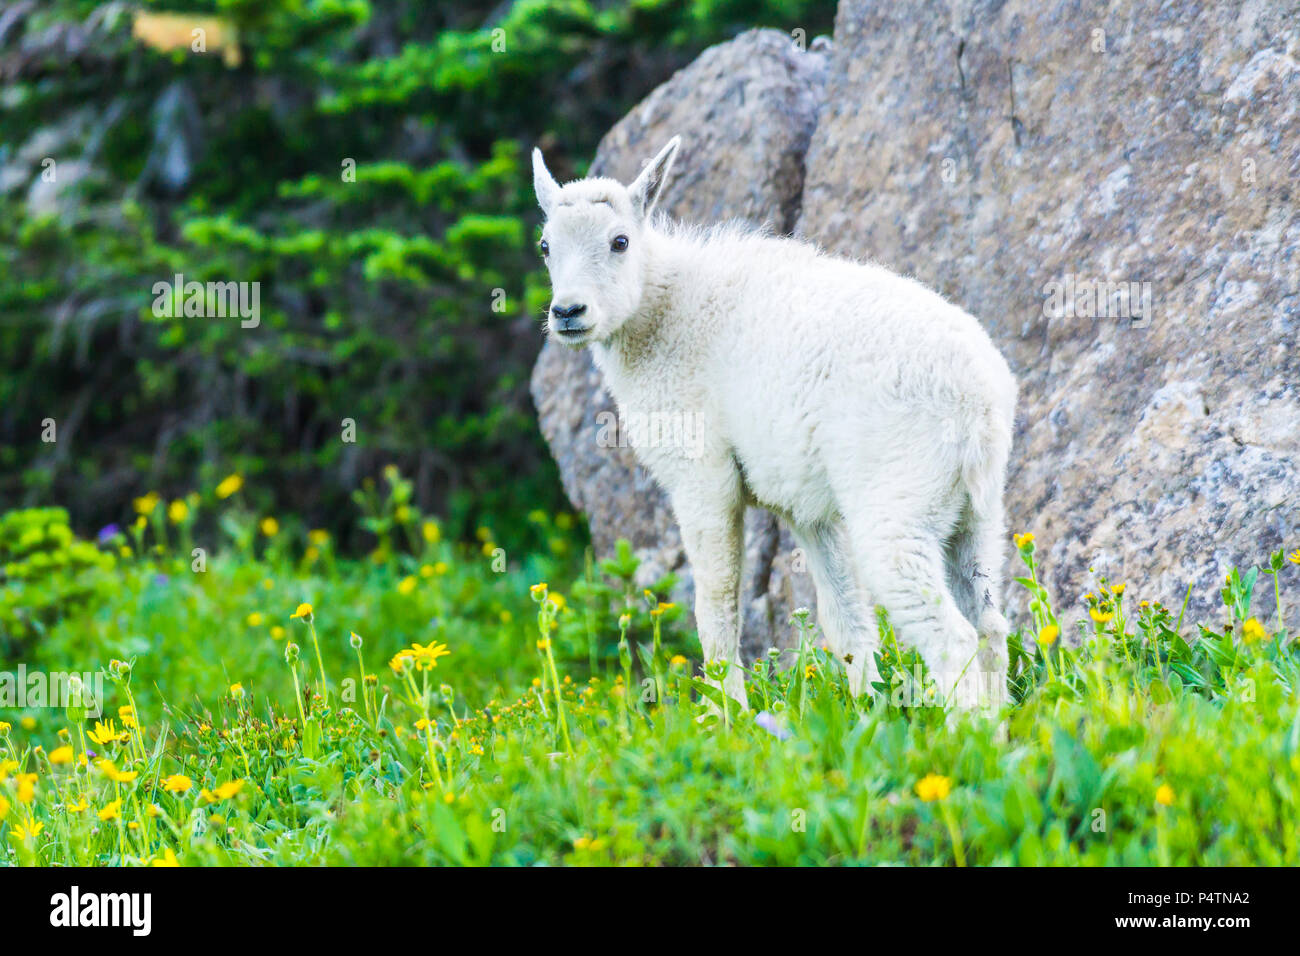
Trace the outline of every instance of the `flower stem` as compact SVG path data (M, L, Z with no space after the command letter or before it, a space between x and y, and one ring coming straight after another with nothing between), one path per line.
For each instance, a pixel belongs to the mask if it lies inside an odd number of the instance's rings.
M314 615L309 615L307 619L312 638L320 674L321 686L321 696L328 705L328 689L322 657L319 644L314 626Z

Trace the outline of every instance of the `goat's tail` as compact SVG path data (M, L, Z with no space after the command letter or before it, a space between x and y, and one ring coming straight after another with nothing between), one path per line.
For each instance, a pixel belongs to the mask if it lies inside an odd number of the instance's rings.
M961 478L969 496L972 510L977 514L1001 513L1003 492L1011 448L1011 423L991 410L980 416L966 442L960 467Z
M959 467L962 481L969 497L971 511L977 519L991 520L998 525L1002 524L1004 487L1011 450L1016 396L1014 379L1008 378L1010 388L995 401L980 404L969 421Z

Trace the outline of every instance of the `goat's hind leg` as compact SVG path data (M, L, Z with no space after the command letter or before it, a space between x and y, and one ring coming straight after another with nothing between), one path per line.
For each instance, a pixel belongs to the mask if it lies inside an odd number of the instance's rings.
M964 617L976 628L979 644L977 660L994 705L1004 700L1008 661L1007 642L1010 626L999 609L1002 590L1003 532L1000 511L992 515L975 512L968 501L963 508L956 529L946 543L944 551L946 578L955 600Z
M939 536L933 529L932 516L908 508L905 502L893 501L891 510L873 509L861 511L848 518L848 528L864 583L877 603L885 608L901 642L918 650L945 699L966 707L975 706L979 697L978 637L975 626L962 614L946 580L944 549Z
M794 536L805 554L817 593L817 620L833 653L846 667L850 690L855 697L871 689L871 684L879 679L875 656L878 640L874 619L854 571L853 558L845 538L842 522L833 522L794 528Z

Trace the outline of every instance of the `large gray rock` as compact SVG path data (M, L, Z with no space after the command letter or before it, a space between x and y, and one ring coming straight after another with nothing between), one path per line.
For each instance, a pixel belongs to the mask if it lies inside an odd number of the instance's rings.
M1194 616L1212 614L1228 567L1261 563L1277 547L1300 547L1300 212L1300 3L1222 5L1136 0L1119 15L1060 0L987 0L910 6L843 0L823 91L823 56L797 53L781 35L756 32L707 52L623 120L604 140L593 171L629 179L672 133L685 134L684 152L666 204L675 215L704 223L731 215L791 226L836 253L877 260L934 286L982 319L1009 358L1024 386L1007 501L1012 529L1036 532L1047 581L1065 607L1094 585L1093 573L1131 583L1130 594L1177 606L1190 583ZM668 504L626 451L597 448L598 412L612 410L586 357L546 346L534 377L534 393L571 499L588 514L599 551L626 534L647 560L647 574L687 571ZM790 542L770 518L750 514L747 524L746 651L788 642L788 608L811 603L811 583L790 568ZM1259 587L1255 611L1271 614L1271 588ZM1006 603L1013 613L1025 603L1010 584ZM1291 624L1300 624L1300 601L1291 600ZM1020 570L1009 548L1008 573Z
M1013 527L1036 531L1049 582L1069 602L1091 587L1090 569L1176 607L1191 582L1195 611L1208 612L1229 565L1260 563L1271 549L1300 546L1300 215L1300 4L1292 0L1230 4L1137 0L1111 12L1060 0L994 0L910 5L844 0L839 9L826 102L809 154L800 230L835 252L872 258L933 285L986 323L1024 383L1008 501ZM1084 295L1093 279L1149 283L1151 309L1146 321L1094 317ZM1054 283L1074 288L1073 303L1050 302ZM1273 607L1271 588L1261 587L1256 609L1265 617ZM1290 567L1293 607L1298 570Z
M804 53L784 33L756 29L710 49L649 96L605 136L589 173L629 182L673 134L681 133L684 140L660 206L677 218L704 224L739 218L755 224L770 223L777 232L790 232L799 212L805 154L821 106L827 60L824 41ZM615 418L615 410L588 355L547 342L531 378L542 431L558 463L568 498L588 519L597 555L608 554L619 537L628 538L642 560L642 585L670 571L683 579L679 599L690 604L691 577L669 502L629 449L610 439L607 423ZM746 519L746 569L743 585L746 657L790 642L789 611L813 603L812 583L793 553L793 543L766 512L751 510Z

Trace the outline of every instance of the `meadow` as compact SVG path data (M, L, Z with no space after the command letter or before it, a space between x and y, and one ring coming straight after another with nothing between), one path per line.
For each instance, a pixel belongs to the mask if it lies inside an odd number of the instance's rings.
M181 500L141 496L131 520L79 541L59 509L14 510L0 519L6 672L102 674L103 700L70 699L65 707L15 707L0 695L0 846L7 862L24 865L503 864L1294 865L1300 861L1300 659L1292 635L1250 614L1255 590L1270 598L1280 623L1287 594L1300 590L1300 553L1264 555L1262 568L1231 573L1222 587L1223 622L1190 623L1181 610L1141 599L1136 586L1098 580L1093 592L1063 606L1041 586L1033 534L1016 535L1024 599L1011 645L1010 703L996 714L946 712L933 698L916 655L900 650L882 614L881 682L873 696L851 699L841 666L819 648L815 619L796 611L797 649L756 661L747 673L751 712L719 696L681 609L667 602L671 580L640 591L630 550L594 563L573 515L531 513L539 547L517 556L498 546L491 527L456 542L411 503L411 487L394 468L355 500L375 547L365 556L342 556L329 534L251 510L239 474Z

